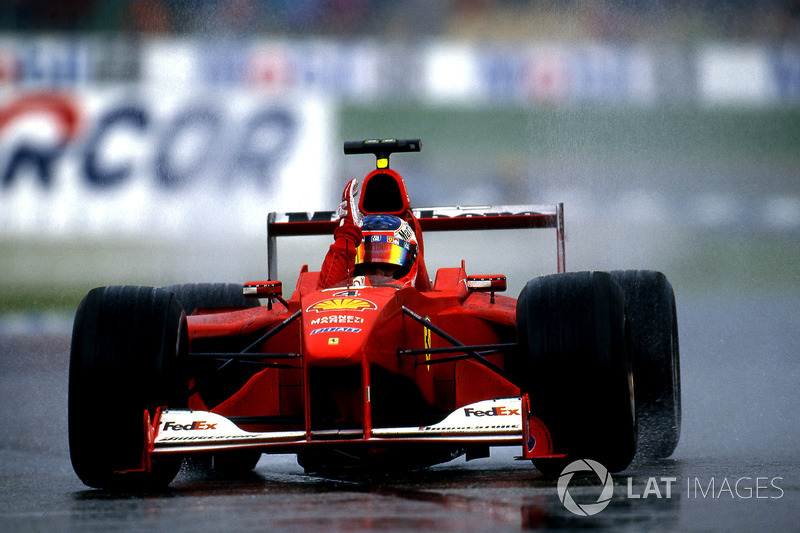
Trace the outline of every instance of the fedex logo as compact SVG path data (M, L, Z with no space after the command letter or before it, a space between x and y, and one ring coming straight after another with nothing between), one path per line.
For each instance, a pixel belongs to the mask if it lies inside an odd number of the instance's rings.
M513 415L520 416L519 409L509 409L502 407L494 407L491 409L483 411L474 409L469 407L464 408L464 413L466 417L475 416L475 417L492 416L508 416Z
M175 431L179 431L186 430L184 431L196 430L200 431L207 430L214 430L217 423L208 423L204 421L194 421L190 424L179 424L169 421L164 423L163 431L171 430Z

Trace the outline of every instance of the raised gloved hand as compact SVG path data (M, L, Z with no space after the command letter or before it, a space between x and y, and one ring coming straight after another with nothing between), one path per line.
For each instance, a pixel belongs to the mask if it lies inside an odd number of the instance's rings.
M358 206L360 193L360 185L357 179L353 178L346 186L342 195L342 202L338 205L337 214L340 219L340 226L349 223L353 224L360 227L362 224L363 215L359 210Z

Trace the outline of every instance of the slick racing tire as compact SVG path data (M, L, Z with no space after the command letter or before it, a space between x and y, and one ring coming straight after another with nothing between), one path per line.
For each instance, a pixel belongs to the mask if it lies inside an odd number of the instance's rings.
M174 293L185 310L186 315L190 315L200 308L210 308L233 307L250 308L259 307L258 299L250 299L243 296L241 284L227 283L193 283L191 284L173 284L163 288Z
M145 409L152 418L159 406L187 407L187 388L181 374L180 359L188 344L185 314L173 293L150 287L116 286L92 289L80 304L74 322L70 357L68 407L70 455L73 467L79 478L90 487L110 489L144 489L164 487L174 479L181 465L181 457L153 457L150 471L143 471L145 437L144 420Z
M557 474L569 463L577 459L594 459L613 472L626 469L636 453L637 434L623 290L608 274L603 272L578 272L540 277L529 281L520 294L517 304L517 318L521 365L527 373L521 388L531 396L531 413L540 419L550 431L555 453L565 453L566 457L559 459L533 459L534 466L547 475Z
M625 293L630 330L639 438L637 453L641 458L666 458L673 453L679 441L681 420L681 398L678 332L674 292L666 277L660 272L636 270L610 272L613 279L619 283Z

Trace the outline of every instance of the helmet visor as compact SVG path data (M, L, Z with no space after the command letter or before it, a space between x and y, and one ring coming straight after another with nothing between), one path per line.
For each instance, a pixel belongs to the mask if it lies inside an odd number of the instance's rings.
M396 265L405 268L410 268L414 261L416 253L416 245L392 236L382 235L367 235L362 243L356 250L356 255L355 264L361 264L382 263Z

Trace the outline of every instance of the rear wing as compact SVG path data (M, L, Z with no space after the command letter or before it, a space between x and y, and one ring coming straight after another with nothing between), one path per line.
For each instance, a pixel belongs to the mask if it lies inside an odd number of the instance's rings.
M423 233L437 231L488 230L507 229L550 228L556 229L557 259L558 273L565 273L563 203L548 205L512 205L420 208L411 209L418 220ZM338 224L338 219L335 211L270 213L267 220L268 276L271 281L277 274L277 238L289 236L331 235Z

